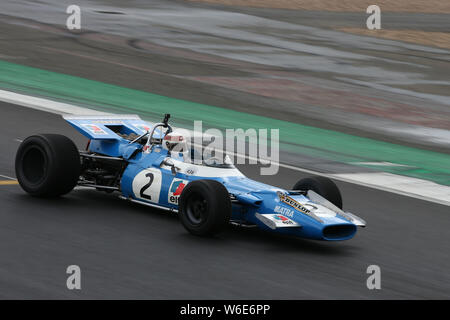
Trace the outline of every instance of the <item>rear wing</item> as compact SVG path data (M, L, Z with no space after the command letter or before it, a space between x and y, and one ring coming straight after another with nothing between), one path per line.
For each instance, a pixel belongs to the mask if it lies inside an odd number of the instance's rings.
M90 139L105 140L119 140L122 138L117 134L128 135L132 133L137 135L141 135L150 130L151 132L152 124L143 120L137 115L127 115L113 114L107 115L80 116L64 115L63 118L76 129L85 136ZM159 136L159 132L155 132L155 136Z

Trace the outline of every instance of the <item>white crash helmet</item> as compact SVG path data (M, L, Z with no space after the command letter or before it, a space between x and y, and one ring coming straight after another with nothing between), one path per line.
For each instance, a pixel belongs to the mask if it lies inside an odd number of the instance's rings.
M174 131L169 133L164 136L163 141L164 146L170 151L181 152L183 152L187 150L186 138L183 134L182 132L178 131Z

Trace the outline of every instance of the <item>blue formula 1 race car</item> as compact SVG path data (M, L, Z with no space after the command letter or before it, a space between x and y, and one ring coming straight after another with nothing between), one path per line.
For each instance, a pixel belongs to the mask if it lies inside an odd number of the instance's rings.
M17 178L22 188L32 196L49 197L60 196L69 192L76 186L91 187L100 191L119 192L122 199L162 209L177 212L182 225L192 234L202 236L214 235L219 232L229 223L245 226L256 226L264 230L305 238L324 240L346 240L354 237L358 226L365 226L365 222L351 213L343 211L341 194L337 187L330 179L323 177L311 177L300 180L293 186L293 190L287 190L258 182L245 177L231 162L225 153L200 154L200 161L192 161L194 152L179 152L173 147L183 142L183 136L176 133L168 123L169 115L162 122L152 125L133 115L104 115L98 116L64 116L65 120L90 140L86 151L79 151L73 142L65 136L54 134L43 134L30 136L21 143L16 155L15 166Z

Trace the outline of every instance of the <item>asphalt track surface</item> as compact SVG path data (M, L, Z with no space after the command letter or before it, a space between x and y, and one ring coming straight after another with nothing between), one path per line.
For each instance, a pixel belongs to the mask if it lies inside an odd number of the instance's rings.
M223 234L209 240L189 235L180 224L176 215L138 205L129 204L113 195L89 190L76 190L61 199L39 199L28 196L16 185L0 185L0 298L66 298L209 299L308 299L339 298L358 299L363 298L382 299L450 298L450 233L450 217L448 207L347 183L337 182L343 194L345 208L367 219L368 227L359 231L354 239L344 242L323 242L286 238L250 229L244 229L230 226ZM34 133L60 133L71 137L82 149L86 141L59 116L0 102L2 137L0 141L0 175L14 176L13 160L20 140ZM239 168L250 177L274 185L288 188L304 175L282 167L276 176L260 176L257 166L244 165ZM66 288L66 267L75 264L82 269L82 289L71 291ZM381 267L382 290L368 290L366 286L366 268L373 264Z

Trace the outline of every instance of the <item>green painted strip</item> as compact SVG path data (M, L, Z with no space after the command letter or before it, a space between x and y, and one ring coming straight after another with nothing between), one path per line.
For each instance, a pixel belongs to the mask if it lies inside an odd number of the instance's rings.
M353 162L372 162L383 161L410 166L410 168L400 167L379 167L380 170L398 174L430 180L445 185L450 185L450 156L446 154L428 151L394 144L280 120L172 98L81 78L6 62L0 60L0 87L11 90L36 95L43 96L90 107L98 110L119 113L136 113L147 119L155 120L160 119L163 114L170 112L173 116L176 125L191 128L194 120L202 120L205 126L222 129L227 128L255 128L280 129L281 150L297 153L310 155L314 157L348 163Z

